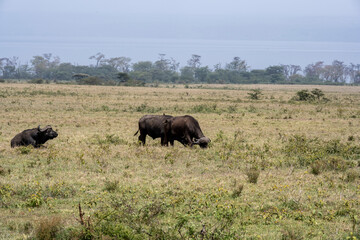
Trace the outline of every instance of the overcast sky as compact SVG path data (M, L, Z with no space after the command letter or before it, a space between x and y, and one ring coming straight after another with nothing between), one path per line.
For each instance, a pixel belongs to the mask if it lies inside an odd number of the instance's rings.
M89 56L101 51L109 57L127 56L137 61L157 59L159 53L167 54L184 64L184 60L194 54L202 55L204 63L214 64L217 57L219 62L237 56L245 60L250 59L256 68L278 63L288 54L279 55L276 49L284 42L289 43L291 49L298 48L296 52L313 52L313 59L307 54L308 60L302 58L301 63L314 60L316 52L313 45L306 50L303 43L316 42L331 44L320 52L333 53L327 57L347 61L360 60L360 0L253 0L249 1L237 0L133 0L129 1L113 0L0 0L0 57L17 56L21 59L28 59L32 56L50 52L60 56L61 60L85 64L89 62ZM261 53L261 43L274 42L274 47L268 44L265 52ZM268 55L268 50L275 54L272 60ZM298 46L295 42L301 42Z

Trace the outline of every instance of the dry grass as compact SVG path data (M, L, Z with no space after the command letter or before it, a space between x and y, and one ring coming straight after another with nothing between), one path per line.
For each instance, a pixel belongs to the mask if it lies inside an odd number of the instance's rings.
M10 84L0 84L0 239L17 239L27 236L35 236L33 231L24 231L23 225L55 213L65 221L61 228L80 226L73 218L77 213L77 204L81 202L87 215L94 216L107 210L114 203L114 199L127 201L125 210L148 207L150 215L144 215L144 209L138 212L139 219L131 219L145 226L159 225L175 229L172 236L179 239L183 236L198 238L211 235L198 235L204 226L207 234L224 234L229 238L292 239L334 239L348 236L355 226L351 216L359 216L360 200L359 154L348 148L360 145L360 87L257 85L215 85L165 86L153 88ZM137 144L137 137L133 136L137 129L137 121L143 114L164 114L176 115L190 114L198 120L203 131L212 141L209 149L186 148L176 142L173 148L160 147L160 139L153 140L147 137L147 146L142 147ZM51 124L59 133L58 138L47 142L42 149L10 149L10 140L17 133L25 129ZM327 103L301 103L291 101L297 90L321 88L331 101ZM324 167L317 175L311 174L311 164L300 165L299 161L315 161L320 159L325 163L328 157L347 163L346 169ZM320 150L299 152L291 147L293 136L301 136L311 144L318 142ZM249 101L247 92L259 87L263 94L260 100ZM255 184L248 183L248 169L256 169L260 173ZM343 144L340 152L329 153L330 142L336 140ZM129 223L122 222L127 230L131 232L135 227ZM190 227L194 228L195 236L188 231ZM360 228L356 222L355 231ZM222 226L223 221L229 225Z

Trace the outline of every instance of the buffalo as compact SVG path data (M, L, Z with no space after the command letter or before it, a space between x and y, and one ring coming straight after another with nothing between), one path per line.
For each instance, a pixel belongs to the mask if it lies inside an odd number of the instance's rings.
M167 142L172 142L176 140L183 144L185 146L189 146L198 145L202 148L207 148L211 140L204 136L197 120L191 116L186 115L184 116L179 116L171 118L165 119L163 123L165 131L165 145L168 145Z
M50 125L49 125L44 128L40 128L40 124L37 128L29 129L23 131L15 136L11 141L11 146L12 148L18 146L26 146L31 145L35 147L36 148L40 147L40 145L51 139L53 139L57 137L58 136L57 132L54 131Z
M148 135L154 139L161 137L161 145L168 145L168 142L165 142L165 137L164 124L163 124L166 119L168 119L172 118L172 116L163 114L164 115L145 115L139 119L139 126L138 131L133 135L136 136L140 130L140 134L138 138L139 142L140 142L144 145L145 145L146 139L146 135ZM173 145L173 140L169 142Z

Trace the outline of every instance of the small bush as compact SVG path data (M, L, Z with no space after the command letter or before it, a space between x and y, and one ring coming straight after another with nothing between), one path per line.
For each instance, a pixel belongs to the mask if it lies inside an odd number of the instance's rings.
M326 95L322 92L322 90L316 88L309 92L309 90L302 90L298 91L294 97L293 96L292 100L299 101L306 101L310 102L315 101L319 101L326 102L330 100L324 96Z
M81 85L104 85L105 83L105 81L104 80L97 77L92 76L88 77L79 79L76 80L77 83Z
M246 93L250 96L247 96L252 100L259 100L262 94L262 93L261 89L251 89L251 92Z
M28 81L28 83L37 84L42 84L46 81L45 80L40 78L38 79L32 79Z
M45 201L43 197L42 196L41 192L37 192L33 194L26 200L26 204L24 204L28 207L32 207L32 208L36 207L40 207Z

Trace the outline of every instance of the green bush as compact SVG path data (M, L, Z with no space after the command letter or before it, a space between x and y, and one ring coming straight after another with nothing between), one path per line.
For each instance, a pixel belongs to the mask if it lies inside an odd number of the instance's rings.
M251 92L246 93L250 96L247 96L252 100L259 100L262 94L262 93L261 89L251 89Z
M325 97L325 95L322 90L316 88L309 92L309 90L302 90L298 91L294 97L293 96L292 100L299 101L303 101L312 102L316 101L321 102L325 102L329 101L329 99Z

